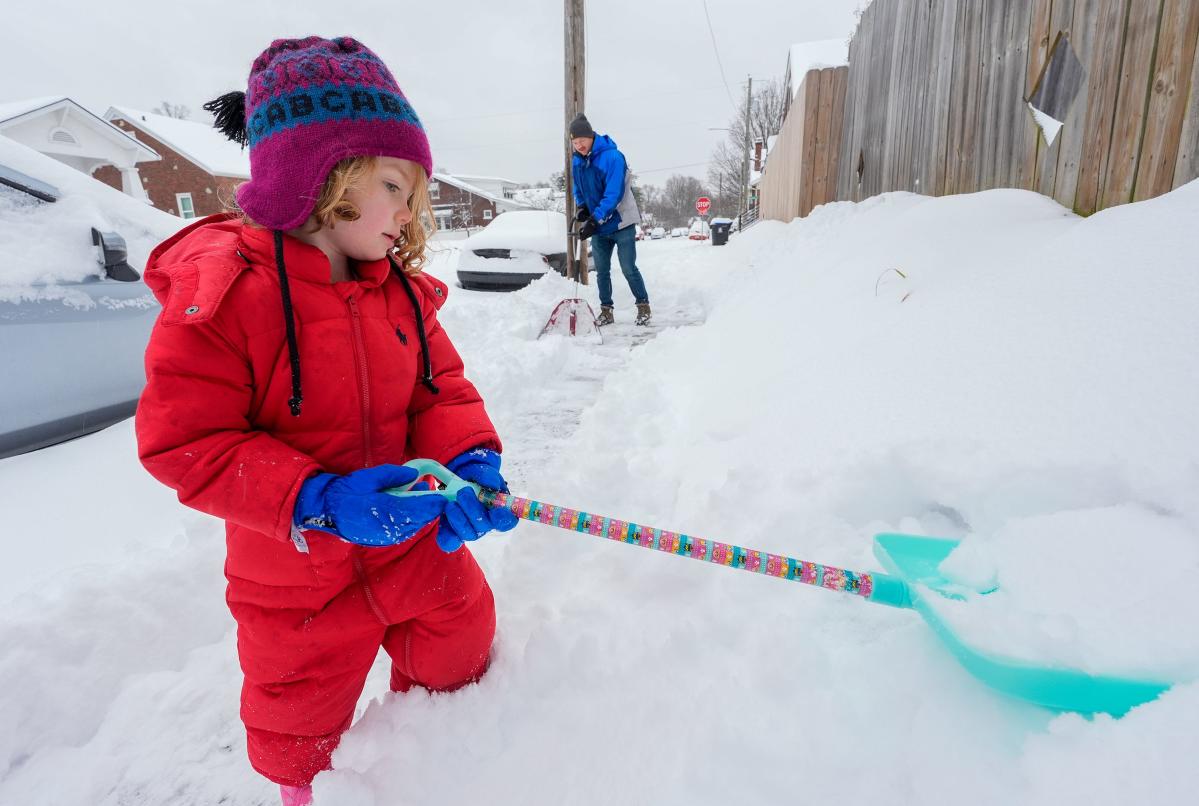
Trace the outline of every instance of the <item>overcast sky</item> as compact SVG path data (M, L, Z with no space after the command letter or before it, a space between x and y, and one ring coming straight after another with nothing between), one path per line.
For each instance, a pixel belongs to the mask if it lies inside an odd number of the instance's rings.
M275 37L352 35L380 54L426 125L439 171L500 176L523 182L541 181L563 166L563 0L462 1L346 0L339 2L221 2L171 3L160 0L6 0L0 19L0 103L45 95L67 95L101 115L111 104L150 109L165 100L190 106L194 119L208 119L200 104L231 89L244 90L251 60ZM790 44L850 36L861 0L707 0L716 47L709 32L703 0L587 0L587 114L598 132L612 135L644 183L661 184L672 172L706 176L705 164L722 133L707 128L726 126L736 103L743 103L746 75L757 81L782 78Z

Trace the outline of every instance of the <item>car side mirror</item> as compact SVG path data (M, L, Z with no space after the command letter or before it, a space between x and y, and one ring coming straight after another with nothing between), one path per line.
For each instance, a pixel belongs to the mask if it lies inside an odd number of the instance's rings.
M98 251L97 258L99 263L104 266L106 275L111 279L123 282L133 282L141 279L139 274L127 261L127 247L124 238L115 232L102 232L92 227L92 240Z

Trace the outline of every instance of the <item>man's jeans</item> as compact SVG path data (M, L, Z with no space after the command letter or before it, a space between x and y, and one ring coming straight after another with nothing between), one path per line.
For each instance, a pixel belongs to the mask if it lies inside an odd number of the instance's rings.
M609 235L596 234L591 237L593 254L597 276L597 282L601 306L612 306L611 259L613 248L616 248L621 269L637 303L649 303L648 296L643 279L636 265L635 226L629 225Z

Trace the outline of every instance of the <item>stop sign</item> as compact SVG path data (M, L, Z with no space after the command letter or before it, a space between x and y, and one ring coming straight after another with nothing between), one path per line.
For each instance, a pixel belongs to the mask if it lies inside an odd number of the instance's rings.
M697 199L695 206L697 211L701 216L707 214L711 204L710 198L706 197L701 197Z

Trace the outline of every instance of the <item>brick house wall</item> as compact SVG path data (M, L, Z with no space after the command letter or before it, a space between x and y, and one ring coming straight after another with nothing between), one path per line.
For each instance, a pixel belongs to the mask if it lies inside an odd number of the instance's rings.
M138 163L137 168L144 188L154 208L176 215L180 214L176 207L176 193L191 193L196 218L226 211L233 196L234 189L245 180L240 178L213 176L164 143L123 119L116 118L110 123L128 132L134 133L137 138L161 155L161 161ZM119 190L122 188L119 170L112 166L104 166L93 172L93 177Z
M435 180L439 186L438 198L432 198L431 203L433 207L469 205L471 212L471 227L482 227L489 223L491 219L484 219L484 211L489 211L492 217L498 215L494 202L471 193L447 182Z

